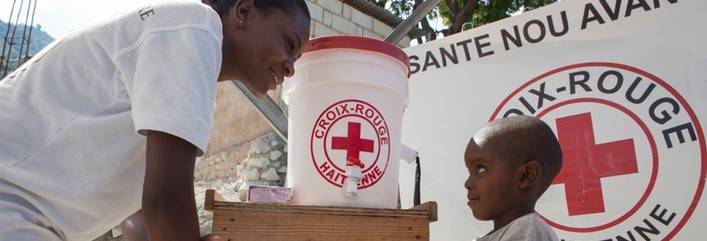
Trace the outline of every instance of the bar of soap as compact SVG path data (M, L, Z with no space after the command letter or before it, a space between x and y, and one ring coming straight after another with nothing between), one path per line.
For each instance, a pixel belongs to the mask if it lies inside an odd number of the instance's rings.
M287 187L267 186L250 186L248 190L248 201L252 203L269 204L286 204L290 203L292 195L292 189Z

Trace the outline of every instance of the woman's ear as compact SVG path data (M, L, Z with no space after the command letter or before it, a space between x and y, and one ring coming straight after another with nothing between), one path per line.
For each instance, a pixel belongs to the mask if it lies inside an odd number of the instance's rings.
M234 6L233 5L233 10L236 17L238 21L242 24L249 19L253 14L254 8L255 8L254 4L254 0L238 0Z
M520 173L519 177L518 184L521 189L525 189L531 187L540 180L542 170L540 165L538 161L529 161L529 162L522 164L519 168Z

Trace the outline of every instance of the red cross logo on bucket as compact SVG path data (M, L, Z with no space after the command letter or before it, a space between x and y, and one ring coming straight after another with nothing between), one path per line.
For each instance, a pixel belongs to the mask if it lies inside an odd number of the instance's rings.
M351 166L355 165L363 169L365 166L360 160L360 152L367 152L372 153L373 151L374 141L369 139L361 139L361 123L357 122L348 122L347 136L343 137L332 137L332 143L331 148L335 150L346 150L346 166Z
M707 163L704 133L694 112L687 101L668 83L647 71L621 64L601 62L570 65L551 70L528 81L506 97L491 116L490 120L515 115L533 115L545 121L555 131L563 152L563 167L536 205L536 209L557 233L560 239L569 240L671 240L686 223L699 221L690 219L703 193Z
M324 109L318 117L312 131L310 148L313 164L319 175L332 185L342 187L346 180L346 166L357 166L361 168L363 176L357 185L361 190L374 185L384 176L390 156L390 142L387 123L381 114L373 105L361 100L350 99L337 102Z

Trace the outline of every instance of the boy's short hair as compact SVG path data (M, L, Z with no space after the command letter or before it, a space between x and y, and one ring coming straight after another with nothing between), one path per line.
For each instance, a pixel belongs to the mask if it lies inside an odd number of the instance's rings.
M514 116L496 120L489 123L480 130L475 138L480 138L485 139L485 146L489 148L493 153L506 160L511 161L516 161L516 165L522 164L534 160L540 163L542 171L542 188L538 194L542 194L550 185L553 179L559 172L562 166L562 152L558 140L550 127L543 121L534 117L528 116Z

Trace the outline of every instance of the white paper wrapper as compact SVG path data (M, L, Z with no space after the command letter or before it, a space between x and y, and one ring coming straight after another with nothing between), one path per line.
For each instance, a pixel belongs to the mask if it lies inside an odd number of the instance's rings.
M252 203L269 204L289 204L291 200L292 194L292 190L291 188L271 186L250 186L248 190L248 201Z

